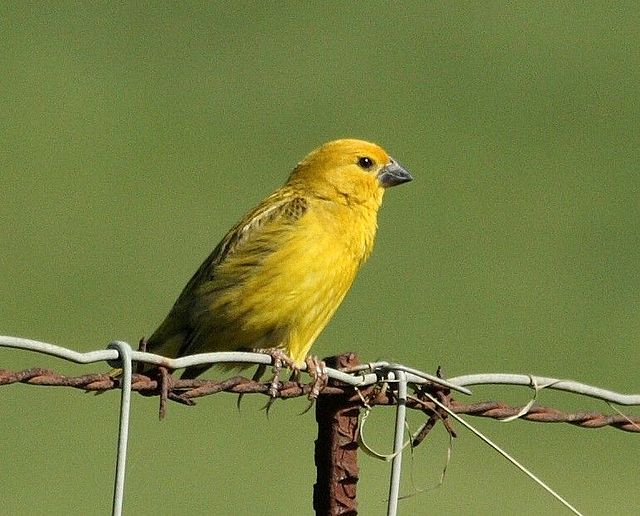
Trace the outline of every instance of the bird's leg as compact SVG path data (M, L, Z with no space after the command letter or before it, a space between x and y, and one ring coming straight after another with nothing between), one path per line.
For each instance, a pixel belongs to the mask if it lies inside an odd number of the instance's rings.
M273 363L273 372L274 376L269 387L268 392L269 395L272 399L277 397L279 386L280 388L280 376L283 366L285 366L295 372L299 370L294 361L280 348L268 348L264 349L255 349L254 352L266 354L272 357Z
M321 360L315 355L310 355L305 359L308 374L312 377L313 381L311 390L308 397L313 402L319 395L321 391L328 383L328 376L325 362Z
M293 359L291 359L281 348L269 348L265 349L254 349L255 352L267 354L272 357L273 363L273 370L274 376L269 387L268 392L271 399L267 406L270 406L272 402L277 396L280 385L280 376L283 366L285 366L292 370L292 378L299 379L300 370ZM307 371L313 380L311 390L308 397L313 402L319 395L321 391L328 383L328 377L326 369L326 364L316 356L310 354L305 360L307 367Z
M312 377L311 390L308 395L309 403L306 409L302 411L301 415L307 413L313 406L322 389L328 384L328 376L325 362L316 357L318 356L310 355L306 357L305 362L307 366L307 372Z

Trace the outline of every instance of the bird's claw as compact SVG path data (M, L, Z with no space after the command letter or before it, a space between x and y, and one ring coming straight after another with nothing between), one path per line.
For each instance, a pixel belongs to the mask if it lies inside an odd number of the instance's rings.
M307 367L307 371L313 380L308 398L313 402L328 383L328 377L326 364L316 356L310 355L305 360Z
M283 367L286 367L299 374L299 370L292 359L280 348L268 348L266 349L257 349L255 352L266 354L272 358L273 366L273 377L267 392L270 398L276 398L278 395L279 389L281 385L280 376Z
M269 397L272 399L276 398L280 385L280 376L283 364L280 358L273 357L273 377L270 384L268 391Z
M265 408L268 411L274 401L278 396L281 385L280 376L283 368L289 368L292 372L291 378L299 382L300 369L293 360L280 348L258 349L255 351L270 355L273 363L273 377L269 385L267 392L269 399ZM308 397L311 402L309 406L305 411L306 412L312 407L314 402L317 398L328 382L328 376L325 362L321 360L316 356L310 355L305 360L308 374L312 377L311 389L309 393Z

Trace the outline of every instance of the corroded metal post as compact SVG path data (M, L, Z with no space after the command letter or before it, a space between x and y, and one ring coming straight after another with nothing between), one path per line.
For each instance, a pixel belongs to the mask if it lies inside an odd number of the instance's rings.
M315 445L315 463L317 471L317 478L313 494L313 506L317 516L357 516L357 505L356 494L359 470L357 459L357 438L360 403L349 400L349 395L321 395L316 401L316 420L318 424L318 435ZM358 365L357 356L352 352L335 357L331 357L325 360L327 366L338 369Z

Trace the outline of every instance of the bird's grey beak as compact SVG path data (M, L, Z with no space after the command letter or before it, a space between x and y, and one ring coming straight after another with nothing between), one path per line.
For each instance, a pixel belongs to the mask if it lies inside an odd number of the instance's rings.
M381 185L385 188L394 186L411 181L413 178L409 172L392 158L391 158L389 163L380 170L377 177Z

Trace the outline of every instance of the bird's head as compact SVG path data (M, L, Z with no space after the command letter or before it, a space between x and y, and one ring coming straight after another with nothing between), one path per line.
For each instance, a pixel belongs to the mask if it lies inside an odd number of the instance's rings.
M289 178L288 183L324 198L349 204L368 204L373 203L378 207L381 201L384 189L413 180L411 174L392 158L378 145L364 141L352 139L341 139L326 143L313 151L298 164Z

